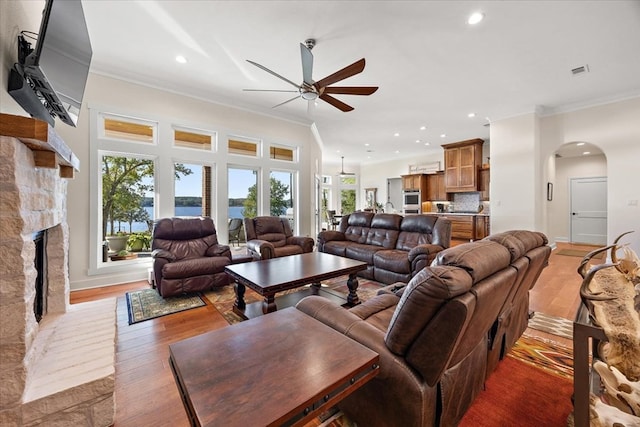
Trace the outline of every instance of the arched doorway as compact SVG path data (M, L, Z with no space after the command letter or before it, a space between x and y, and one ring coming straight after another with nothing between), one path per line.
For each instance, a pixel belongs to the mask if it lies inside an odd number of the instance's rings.
M607 194L606 190L607 168L606 156L595 144L582 141L573 141L562 145L554 154L552 161L553 165L553 191L548 196L547 214L548 218L548 231L555 241L562 241L574 243L585 243L599 245L606 245L607 241L606 231L607 227Z

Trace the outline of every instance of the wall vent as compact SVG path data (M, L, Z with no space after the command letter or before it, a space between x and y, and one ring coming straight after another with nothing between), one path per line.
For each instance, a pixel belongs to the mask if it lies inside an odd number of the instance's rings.
M587 64L584 65L579 67L577 67L572 69L571 71L572 75L578 75L589 72L589 68Z

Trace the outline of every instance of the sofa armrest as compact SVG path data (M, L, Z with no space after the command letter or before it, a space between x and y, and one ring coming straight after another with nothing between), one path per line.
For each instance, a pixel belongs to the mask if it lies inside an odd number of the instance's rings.
M176 256L172 253L166 250L162 249L154 249L151 254L152 258L156 259L160 258L164 259L169 262L172 262L176 260Z
M439 245L429 244L421 244L423 245L418 245L411 249L408 254L409 260L411 263L420 256L432 256L441 251L445 248Z
M318 296L308 296L299 301L296 305L297 309L314 318L342 333L346 333L355 323L362 321L362 319L339 305L326 298Z
M205 256L212 257L227 257L230 261L232 258L230 248L228 245L215 244L209 247L205 252Z
M325 231L321 231L318 235L317 244L318 242L318 249L322 252L323 247L326 242L333 241L342 241L346 240L344 233L339 231L331 230L327 230Z
M377 295L388 294L397 295L395 296L401 297L403 293L406 288L407 284L402 282L396 282L396 283L386 286L377 291Z
M252 255L254 259L259 260L270 259L275 257L275 248L272 243L265 240L257 239L252 239L254 240L249 240L246 244L247 251Z
M291 236L287 238L287 244L300 246L305 254L313 251L314 244L315 244L314 240L310 237L298 236Z

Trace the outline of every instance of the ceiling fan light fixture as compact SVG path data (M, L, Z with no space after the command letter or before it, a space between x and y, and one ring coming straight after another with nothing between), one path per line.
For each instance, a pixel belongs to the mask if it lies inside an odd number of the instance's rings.
M316 92L308 91L305 91L301 92L301 97L306 100L310 101L315 100L318 98L318 94Z

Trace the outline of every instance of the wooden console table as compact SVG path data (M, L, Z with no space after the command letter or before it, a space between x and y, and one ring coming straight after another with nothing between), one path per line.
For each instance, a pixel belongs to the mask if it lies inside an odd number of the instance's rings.
M294 308L290 307L276 312L171 344L169 362L192 426L248 426L252 425L273 426L300 426L337 403L370 380L379 372L377 353Z
M596 395L600 395L600 378L597 372L592 369L592 359L597 356L597 349L601 341L606 341L608 340L602 328L593 325L590 320L588 311L584 304L581 304L573 324L574 393L573 397L574 403L574 423L575 427L588 427L590 423L590 392Z

